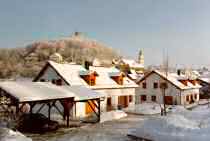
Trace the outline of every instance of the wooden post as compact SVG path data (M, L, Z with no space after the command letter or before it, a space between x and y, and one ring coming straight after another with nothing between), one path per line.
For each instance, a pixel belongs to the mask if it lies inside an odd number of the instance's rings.
M98 104L98 116L99 114L98 118L98 122L100 122L101 111L100 110L100 99L99 97Z
M76 114L77 110L76 109L76 102L74 102L75 114L75 120L77 116Z
M19 104L17 102L16 107L16 117L19 113Z
M33 112L33 104L32 103L28 104L30 105L30 114L34 113Z
M67 127L69 127L69 122L70 110L68 107L66 112L67 120Z
M51 103L48 103L48 118L50 122L51 116Z

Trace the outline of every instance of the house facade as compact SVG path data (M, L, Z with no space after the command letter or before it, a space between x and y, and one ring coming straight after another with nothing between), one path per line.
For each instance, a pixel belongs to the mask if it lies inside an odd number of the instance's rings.
M149 102L155 102L160 103L162 104L164 99L167 105L187 105L191 104L196 103L199 101L199 90L201 87L196 80L191 80L187 78L183 75L174 73L169 73L166 75L165 73L155 70L154 70L145 75L139 82L138 80L139 88L137 88L136 97L136 103ZM165 92L165 96L163 100L163 97L163 96Z
M117 69L112 67L111 68L103 67L98 67L90 66L84 67L80 65L65 63L57 63L53 61L48 61L47 63L40 72L34 80L34 81L51 82L57 85L71 85L69 86L81 85L91 89L97 92L102 93L106 95L105 99L101 103L100 108L101 106L101 111L108 111L120 108L124 108L129 106L135 104L135 91L138 86L121 72ZM74 108L72 115L78 117L82 117L86 116L92 112L92 108L96 105L92 102L91 106L86 103L77 103Z
M202 87L201 89L200 87L200 98L202 99L206 99L210 98L210 79L208 78L197 78L197 80Z

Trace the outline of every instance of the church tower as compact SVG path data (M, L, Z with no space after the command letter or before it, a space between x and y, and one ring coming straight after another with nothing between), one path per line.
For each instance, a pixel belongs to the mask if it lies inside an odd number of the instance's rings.
M138 63L144 65L144 57L142 49L141 51L140 49L138 59Z

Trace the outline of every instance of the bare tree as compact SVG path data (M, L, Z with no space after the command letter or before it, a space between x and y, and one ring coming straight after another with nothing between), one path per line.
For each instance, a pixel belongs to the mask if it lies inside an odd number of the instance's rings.
M162 105L161 108L161 113L166 116L167 112L166 111L166 102L165 98L166 94L166 90L168 87L167 79L168 77L169 67L169 63L168 54L165 58L164 56L162 70L163 71L163 75L165 75L165 79L161 82L160 87L162 91L162 96L163 106L163 111L162 109Z

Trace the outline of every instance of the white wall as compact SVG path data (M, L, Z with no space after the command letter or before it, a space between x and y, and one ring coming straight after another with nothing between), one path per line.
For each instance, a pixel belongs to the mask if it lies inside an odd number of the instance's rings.
M136 91L136 103L138 104L142 102L141 99L141 95L146 95L147 97L147 102L151 102L151 96L156 96L156 99L158 103L163 103L162 90L161 88L160 90L160 83L165 81L160 76L154 73L152 74L145 79L147 80L142 81L139 86L140 86ZM186 95L193 94L199 94L199 89L194 89L186 90L184 91L179 89L175 86L169 82L168 83L168 87L165 92L165 95L168 96L173 96L173 103L179 104L183 104L184 105L185 103L188 104L184 101L186 101ZM153 86L154 82L157 82L158 84L158 88L156 89L155 90ZM143 82L146 82L147 87L145 90L143 87ZM198 95L197 101L199 100L199 96Z
M196 102L199 102L200 97L199 96L199 89L191 89L187 90L183 90L181 94L182 96L182 105L186 105L190 103L186 100L187 95L192 95L193 94L194 95L197 94L197 98L196 99L193 95L193 100Z
M102 93L107 95L104 102L102 102L101 107L102 107L102 111L106 111L107 106L106 108L107 98L110 97L111 97L112 102L111 100L112 106L116 109L117 109L118 103L118 96L127 96L132 95L133 97L133 98L132 102L129 103L129 107L130 105L134 105L135 103L135 92L136 92L135 88L125 88L123 89L98 89L94 91L101 93Z
M96 92L102 93L107 95L104 102L103 100L101 103L101 111L106 111L107 98L110 97L111 97L113 107L116 109L117 109L118 103L118 96L126 96L133 95L133 100L130 104L129 102L129 106L135 104L135 88L123 88L119 89L95 89ZM61 79L61 77L50 67L48 67L44 73L38 80L39 82L41 79L45 79L45 81L49 81L50 82L54 79ZM75 112L75 105L73 108L73 116L77 118L86 116L85 111L85 103L84 103L81 102L76 104L76 115ZM62 84L66 85L66 82L65 84L64 80Z

